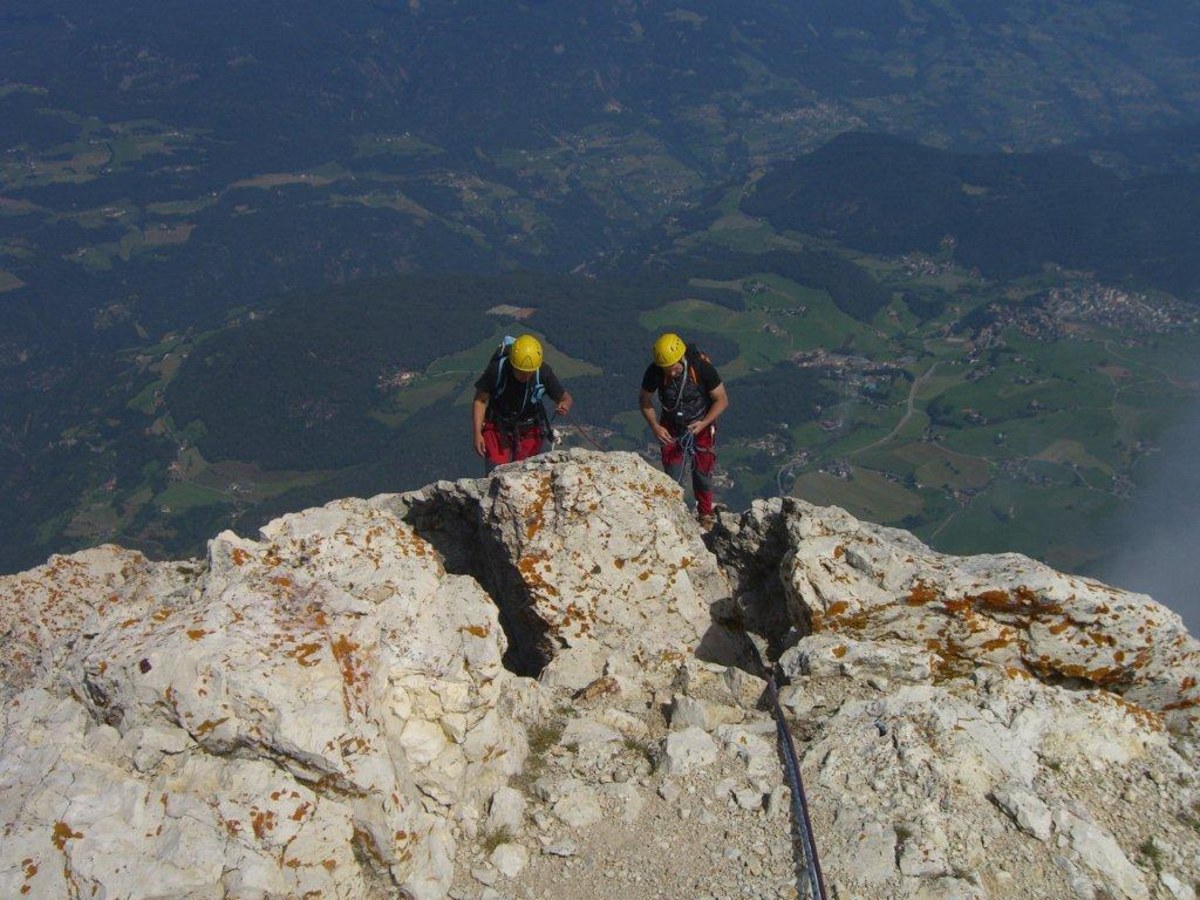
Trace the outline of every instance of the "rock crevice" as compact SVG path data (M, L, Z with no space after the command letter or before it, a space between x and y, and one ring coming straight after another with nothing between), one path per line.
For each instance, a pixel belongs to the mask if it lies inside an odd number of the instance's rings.
M211 540L206 562L154 562L121 547L97 547L0 580L0 630L10 641L0 669L0 894L7 896L447 897L795 896L799 876L788 799L756 656L782 676L781 699L797 742L826 877L842 895L868 898L1191 897L1200 878L1200 774L1195 736L1200 648L1175 615L1148 598L1058 573L1018 555L958 558L935 553L911 536L795 499L761 501L740 516L725 511L708 537L699 532L674 482L633 455L572 450L497 469L488 479L440 482L412 493L340 501L274 520L252 539L225 532Z

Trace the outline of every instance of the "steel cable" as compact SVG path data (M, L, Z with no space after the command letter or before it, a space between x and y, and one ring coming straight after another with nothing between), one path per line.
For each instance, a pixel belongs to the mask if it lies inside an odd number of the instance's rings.
M785 770L791 789L793 814L797 825L805 857L805 867L808 877L812 900L827 900L827 894L816 848L816 844L800 769L792 736L786 725L773 674L767 678L768 692L771 700L781 752L784 758Z

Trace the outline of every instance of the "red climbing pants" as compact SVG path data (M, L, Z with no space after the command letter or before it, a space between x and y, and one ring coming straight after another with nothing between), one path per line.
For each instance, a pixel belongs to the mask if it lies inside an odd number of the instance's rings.
M713 483L712 474L716 465L715 442L716 431L715 425L711 425L696 435L694 458L689 461L692 474L692 486L696 504L696 511L699 516L708 516L712 514L713 504ZM661 450L662 464L666 473L677 481L682 481L686 453L677 439L668 444L662 445Z
M540 425L536 423L521 425L512 428L500 426L493 422L485 422L482 431L485 443L485 473L491 471L495 466L510 462L520 461L543 452L545 441ZM515 454L513 450L513 441L514 433L516 438Z

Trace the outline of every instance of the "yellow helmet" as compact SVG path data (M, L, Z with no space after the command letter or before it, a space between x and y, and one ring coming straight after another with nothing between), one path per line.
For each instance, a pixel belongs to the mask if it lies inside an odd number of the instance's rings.
M514 369L524 372L535 372L541 367L543 360L543 351L540 342L533 336L528 333L518 336L509 349L508 358Z
M685 354L686 346L682 339L675 333L663 333L655 342L653 346L653 355L655 364L662 368L669 368L682 359Z

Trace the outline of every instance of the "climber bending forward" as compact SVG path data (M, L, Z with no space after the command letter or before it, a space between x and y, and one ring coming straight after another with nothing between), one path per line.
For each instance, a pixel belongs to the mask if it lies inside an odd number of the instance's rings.
M645 371L639 396L640 410L660 444L664 471L681 482L685 463L690 461L697 516L702 528L711 528L713 521L713 474L716 462L715 443L716 433L715 422L729 406L727 394L719 374L706 355L688 345L676 334L664 333L653 344L653 362ZM658 393L660 410L656 415L653 403L654 394Z

